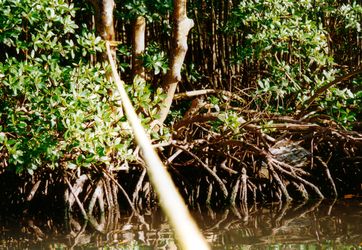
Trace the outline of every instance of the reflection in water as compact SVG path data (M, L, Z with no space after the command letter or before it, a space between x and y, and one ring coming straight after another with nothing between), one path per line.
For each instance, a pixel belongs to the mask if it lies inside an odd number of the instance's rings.
M301 245L307 245L320 246L324 249L328 246L336 248L338 246L353 246L358 247L362 240L362 215L361 202L344 202L330 203L325 201L321 204L320 202L312 203L311 202L294 206L286 204L278 204L260 208L254 207L249 209L248 213L240 213L240 210L234 209L225 210L223 213L210 215L204 220L204 231L210 241L212 241L215 249L223 249L239 246L244 249L249 249L248 246L252 249L264 249L268 246L278 249L301 249ZM215 219L215 224L210 226L213 216Z
M267 206L255 205L249 208L230 207L217 211L207 207L200 207L193 210L193 214L209 243L216 249L358 249L362 241L362 200L349 201L345 200L334 202L327 201L298 204L271 204ZM169 225L159 209L155 209L141 214L123 214L115 213L102 216L82 225L79 220L71 217L66 225L54 219L25 219L5 218L0 216L0 249L7 248L27 248L60 249L76 247L86 248L132 249L136 248L149 249L176 249L175 241Z

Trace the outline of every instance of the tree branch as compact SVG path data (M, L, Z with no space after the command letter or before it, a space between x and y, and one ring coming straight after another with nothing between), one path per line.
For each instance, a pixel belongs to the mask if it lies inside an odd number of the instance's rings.
M325 85L318 89L312 97L308 99L306 103L306 107L304 109L300 114L299 117L301 117L303 116L305 112L315 100L317 97L323 93L332 86L341 82L345 81L358 74L362 73L362 67L360 67L356 70L343 76L337 78L331 82Z

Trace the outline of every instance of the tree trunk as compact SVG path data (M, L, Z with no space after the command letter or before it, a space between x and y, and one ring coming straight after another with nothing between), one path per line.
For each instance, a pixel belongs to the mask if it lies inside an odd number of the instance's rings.
M115 8L115 5L114 0L90 0L90 1L93 6L95 10L95 23L97 34L101 36L103 40L108 41L114 41L115 39L114 21L113 12ZM105 52L101 54L100 62L101 61L107 61L107 53ZM115 50L112 50L112 55L115 56Z
M193 20L187 17L186 8L187 0L174 0L174 6L173 17L174 23L172 43L170 57L170 67L164 79L162 87L167 94L163 107L160 111L160 123L164 122L170 109L176 89L178 84L181 79L181 68L185 58L186 53L188 48L187 43L187 36L190 30L194 24Z
M133 27L133 39L132 44L133 42L132 53L132 70L133 76L134 78L137 74L141 79L145 79L145 74L143 65L142 61L139 57L141 56L145 49L145 37L146 21L144 17L142 16L138 16L134 22Z

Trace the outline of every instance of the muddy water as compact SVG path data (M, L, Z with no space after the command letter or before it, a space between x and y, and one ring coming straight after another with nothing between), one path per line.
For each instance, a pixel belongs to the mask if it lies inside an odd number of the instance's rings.
M248 208L236 207L228 207L216 210L206 207L200 207L193 210L193 215L213 249L362 249L362 200L348 200L312 202L300 204L283 204L255 205ZM0 249L68 249L72 248L81 249L176 249L175 240L169 225L159 209L145 211L141 214L123 213L115 213L103 216L85 224L81 219L69 218L65 224L63 218L54 219L39 216L35 218L18 218L14 216L0 216Z

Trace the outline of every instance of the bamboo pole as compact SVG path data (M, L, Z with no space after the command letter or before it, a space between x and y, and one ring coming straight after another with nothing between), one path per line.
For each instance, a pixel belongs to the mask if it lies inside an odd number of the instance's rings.
M142 126L140 121L124 88L124 83L120 78L113 60L110 48L110 44L107 40L106 44L108 57L112 70L114 80L121 98L122 104L129 122L132 128L135 138L143 153L143 157L148 167L147 170L151 182L159 198L161 207L170 221L170 223L174 230L177 241L181 248L187 250L192 249L196 249L200 250L205 249L209 249L209 247L188 211L186 206L175 186L170 176L153 148L149 137Z

